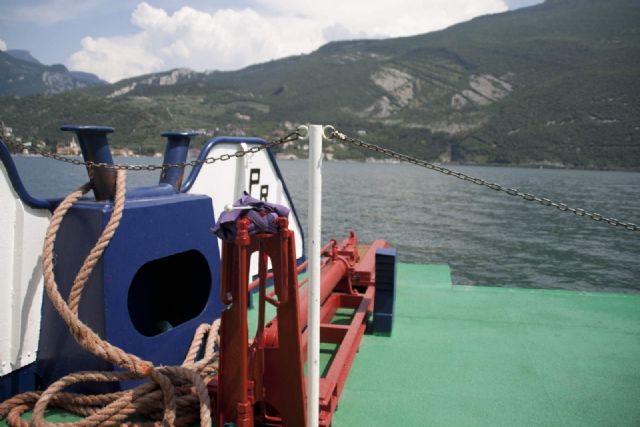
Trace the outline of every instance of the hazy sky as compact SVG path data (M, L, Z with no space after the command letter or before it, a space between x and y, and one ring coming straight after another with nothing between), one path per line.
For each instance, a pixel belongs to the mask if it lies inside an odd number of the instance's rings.
M321 1L273 0L1 0L0 5L0 49L27 49L44 64L62 63L71 69L92 72L104 79L112 82L126 77L179 67L186 67L198 70L227 70L286 56L310 52L329 41L360 38L375 38L413 35L441 29L483 14L497 13L543 2L539 0L328 0Z

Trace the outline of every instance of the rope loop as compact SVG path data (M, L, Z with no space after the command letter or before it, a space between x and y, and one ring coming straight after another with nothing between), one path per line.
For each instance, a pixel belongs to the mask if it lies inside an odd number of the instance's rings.
M210 379L210 374L218 369L219 319L210 325L201 325L196 332L184 364L178 367L155 367L152 363L111 344L100 337L78 317L78 309L83 291L92 271L116 232L123 215L126 190L126 169L116 169L116 188L112 213L108 222L95 245L87 256L74 281L67 302L60 294L53 270L53 265L56 236L65 215L77 200L92 189L90 183L86 183L64 199L53 214L46 232L43 249L43 270L45 289L53 305L67 325L72 336L87 351L125 370L106 372L79 372L70 374L54 382L43 392L28 392L15 396L0 404L0 419L6 418L10 427L30 427L20 416L28 410L33 410L33 427L87 427L124 425L130 415L138 414L151 420L160 421L167 426L185 426L199 421L201 425L211 425L211 409L206 384ZM82 382L135 380L147 379L146 383L123 392L86 396L62 392L69 386ZM84 417L76 422L55 424L46 421L44 416L47 406L54 406ZM195 360L203 344L203 336L207 336L203 359ZM195 413L199 413L199 420L194 418Z

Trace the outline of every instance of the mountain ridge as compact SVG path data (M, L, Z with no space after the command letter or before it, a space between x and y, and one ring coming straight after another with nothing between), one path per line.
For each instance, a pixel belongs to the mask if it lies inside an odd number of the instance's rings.
M120 130L111 138L115 145L135 147L140 152L161 151L159 133L169 128L189 128L222 133L278 136L296 123L317 122L330 123L351 134L365 134L368 141L432 161L483 164L501 164L620 169L640 169L640 22L640 5L632 0L555 0L523 9L479 17L436 32L393 39L332 42L307 55L299 55L254 65L235 71L198 72L182 69L131 78L113 84L54 95L40 95L11 100L0 107L0 117L25 136L39 136L53 145L63 137L57 129L62 122L109 124ZM352 148L333 146L336 158L368 156ZM302 150L291 149L293 154L304 155Z
M91 86L100 85L107 83L92 74L83 72L70 71L62 64L45 65L35 58L26 50L13 49L4 52L0 51L0 96L28 96L43 93L48 95Z

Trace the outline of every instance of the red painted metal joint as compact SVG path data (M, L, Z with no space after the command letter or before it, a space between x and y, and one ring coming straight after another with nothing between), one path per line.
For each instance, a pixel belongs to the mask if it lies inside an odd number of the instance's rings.
M278 218L279 233L248 236L248 219L240 219L237 224L238 235L234 242L223 242L222 258L221 299L228 307L223 311L220 332L220 364L218 376L210 384L217 425L233 423L239 426L265 425L270 426L305 426L304 362L307 349L307 289L299 290L294 237L285 218ZM373 308L375 265L375 250L386 245L385 241L377 241L360 257L355 232L339 245L335 240L324 248L321 272L321 345L333 354L324 368L320 384L320 426L329 426ZM258 322L256 334L250 342L248 338L247 299L249 286L249 266L251 255L258 251L259 266L258 281L250 285L259 289ZM276 318L266 321L266 303L276 307ZM267 280L273 277L273 290L267 290ZM267 270L271 261L271 273Z

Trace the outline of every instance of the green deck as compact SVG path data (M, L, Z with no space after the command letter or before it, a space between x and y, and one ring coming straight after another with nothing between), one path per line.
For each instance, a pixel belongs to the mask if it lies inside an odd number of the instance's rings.
M348 379L333 422L333 427L384 426L640 426L640 295L460 286L452 286L449 268L445 265L417 265L399 264L394 330L391 337L365 336ZM66 416L65 422L76 418Z
M450 271L447 265L415 265L399 264L394 330L391 337L366 336L361 345L334 419L333 427L356 426L640 426L640 295L461 286L451 286Z

